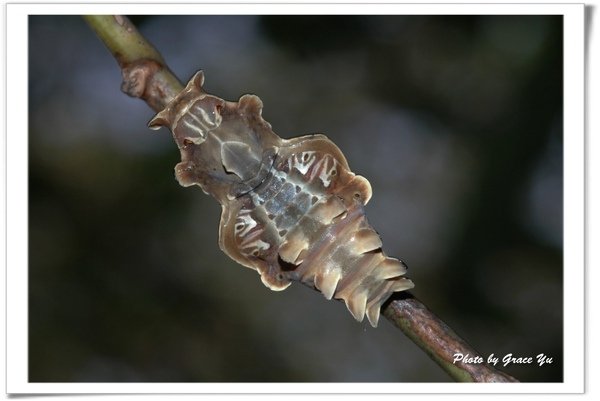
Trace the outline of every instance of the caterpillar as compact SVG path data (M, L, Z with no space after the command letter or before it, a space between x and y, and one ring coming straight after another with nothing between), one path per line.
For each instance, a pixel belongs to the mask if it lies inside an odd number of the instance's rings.
M229 102L203 91L204 74L199 70L179 94L149 122L150 129L169 128L181 153L181 162L175 166L175 177L183 187L196 185L222 205L219 233L219 247L230 257L241 265L257 270L265 286L276 291L284 290L294 281L301 282L321 292L327 299L342 299L355 319L362 322L365 314L373 327L377 327L381 306L392 293L413 288L413 282L404 276L408 267L400 260L386 256L379 236L367 220L364 207L372 195L370 183L363 177L352 173L342 151L324 135L316 134L283 140L271 130L271 125L262 118L262 101L255 95L244 95L236 102Z

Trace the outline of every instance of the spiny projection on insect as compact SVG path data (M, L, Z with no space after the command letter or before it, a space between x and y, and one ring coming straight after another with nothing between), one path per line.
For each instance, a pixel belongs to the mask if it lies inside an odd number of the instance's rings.
M256 270L267 287L277 291L285 289L295 280L320 290L327 299L342 299L355 319L362 321L365 314L373 327L377 325L381 306L392 293L413 288L412 281L404 277L406 264L384 254L380 237L367 221L364 208L371 196L371 186L365 178L352 173L344 156L338 147L324 135L309 135L287 140L277 136L261 115L263 103L256 95L244 95L236 102L229 102L203 91L204 74L199 70L189 82L184 90L150 121L149 128L156 129L165 126L170 128L181 153L182 160L175 168L176 178L183 187L198 185L206 193L217 199L222 206L219 240L220 247L231 258L243 265Z

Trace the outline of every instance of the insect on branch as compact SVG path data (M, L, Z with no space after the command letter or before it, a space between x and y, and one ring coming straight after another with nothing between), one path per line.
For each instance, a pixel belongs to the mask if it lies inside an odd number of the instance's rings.
M353 298L345 298L348 308L359 321L366 312L371 324L376 325L381 304L381 314L402 331L457 382L517 382L514 378L484 363L472 364L454 361L456 353L478 357L480 355L418 300L405 290L412 287L410 280L399 277L406 271L401 262L381 254L378 259L385 267L388 280L377 289L381 292L377 302L365 305L366 294L362 294L362 305ZM155 111L160 111L150 124L154 128L163 125L170 126L172 115L181 116L170 109L173 100L182 96L183 86L170 70L160 54L137 30L125 16L83 16L86 21L108 48L121 68L123 79L122 90L130 96L142 99ZM222 113L233 112L217 97L206 95L212 111L205 121L195 120L200 124L219 126ZM229 165L228 173L244 175L233 163L238 157L227 159L228 155L238 155L242 152L252 152L236 142L229 148L223 148L219 154L223 159L223 167ZM260 111L262 104L258 98L243 95L236 107L244 107L248 115L254 113L260 124ZM362 178L344 170L340 164L336 180L344 173L350 185L360 186L363 195L370 196L370 187ZM331 150L324 158L335 168L340 159L346 161L341 154L337 158L330 156L338 151L334 144L329 145L326 138L309 138L304 141L318 141L317 146ZM350 212L332 216L347 220L343 223L328 223L342 226L361 219L360 204L355 200L349 208ZM192 171L194 167L189 162L176 171L181 184L198 184ZM275 282L283 277L281 271L271 274L257 265L264 283L271 288L284 284ZM174 137L181 151L187 146L193 146L205 141L204 137L179 137L174 130ZM323 277L315 284L330 299L338 281L331 282L331 278ZM199 73L191 80L185 93L202 92L203 75ZM316 157L313 151L301 153L310 155L306 160L298 159L298 154L289 156L288 162L291 167L297 162L300 169L308 166L309 158ZM246 256L234 250L227 253L241 263L252 263L252 253ZM378 239L367 233L369 227L360 226L360 232L371 247L378 244ZM320 178L326 188L330 183L332 170L312 174ZM280 149L284 149L288 140L279 140L271 139ZM231 238L225 238L225 248L233 249L230 242L236 240L232 234ZM220 189L213 196L225 199L232 193L224 194ZM375 252L365 247L364 252L370 257L380 251ZM295 257L302 260L301 252L287 251ZM272 161L273 155L267 152L262 157ZM269 248L264 246L252 252L264 251ZM194 126L194 131L202 135L202 130ZM325 169L327 164L323 161L320 168ZM347 207L353 196L349 193ZM236 227L235 234L244 230ZM253 157L250 162L262 159ZM284 261L289 264L292 259Z

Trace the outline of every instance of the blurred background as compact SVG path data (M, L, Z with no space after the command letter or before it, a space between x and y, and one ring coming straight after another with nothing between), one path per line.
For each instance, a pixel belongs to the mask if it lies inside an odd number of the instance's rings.
M563 339L562 134L562 16L136 16L131 19L164 56L174 73L185 83L197 69L205 70L207 91L231 101L246 93L258 94L265 104L263 116L283 138L318 132L327 134L344 152L353 171L370 179L374 195L366 210L371 223L381 233L386 253L403 259L416 286L413 293L483 355L551 356L553 364L513 366L503 369L524 382L562 382ZM220 206L199 189L179 187L172 171L180 156L167 130L151 131L145 125L154 114L145 103L120 93L121 76L115 60L78 16L30 16L29 25L29 380L35 382L170 381L185 382L443 382L451 379L384 317L377 329L355 321L341 302L326 301L321 295L297 283L281 293L266 289L255 272L236 264L218 249L217 238Z

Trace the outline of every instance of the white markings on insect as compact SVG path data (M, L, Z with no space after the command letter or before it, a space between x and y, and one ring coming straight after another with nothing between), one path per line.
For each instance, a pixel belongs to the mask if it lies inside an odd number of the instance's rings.
M219 115L215 112L213 112L215 118L211 118L204 108L198 105L195 109L190 111L190 116L196 120L202 127L203 124L206 128L211 129L216 128L220 123Z
M260 252L269 249L271 245L268 243L260 239L264 229L260 228L250 233L257 226L257 222L250 214L252 210L246 209L242 209L238 214L234 228L235 235L241 239L240 247L246 255L258 256Z
M317 175L325 187L328 187L331 183L332 179L337 173L337 167L338 163L336 159L326 154L318 160L316 152L312 151L307 151L299 154L292 155L288 160L288 166L289 170L295 169L305 176L313 164L314 166L308 178L309 182L313 180Z
M264 241L259 238L254 239L256 240L250 241L245 241L240 244L240 247L246 255L251 255L256 257L260 255L261 251L269 249L271 245Z
M326 154L319 162L314 169L310 179L313 179L317 172L319 173L319 178L322 182L325 187L328 187L330 184L333 176L337 174L337 161L333 158ZM331 166L329 165L331 161Z
M203 142L205 138L206 133L205 132L201 130L201 128L187 121L183 121L184 125L185 125L189 128L198 133L200 135L197 137L191 136L184 138L191 141L196 144L199 144Z
M177 114L174 119L175 123L175 127L183 116L188 113L190 108L199 100L200 100L207 95L200 95L187 103L185 107L181 108L181 109Z
M309 169L316 160L316 156L314 151L308 151L298 154L294 155L288 159L288 164L290 172L294 168L304 175L308 172Z
M262 239L257 239L257 240L249 244L248 245L248 246L252 245L257 250L262 251L260 250L265 250L270 248L270 244L261 240Z
M235 234L240 237L245 237L255 226L256 228L257 223L250 215L250 210L242 209L237 217L235 228Z
M222 117L218 112L214 111L212 112L212 116L201 106L203 105L196 103L206 96L205 95L201 95L189 102L189 104L180 111L175 118L175 123L173 129L175 129L181 120L188 128L189 128L198 133L202 139L196 138L187 138L198 144L202 142L205 137L207 132L217 128L221 123Z

